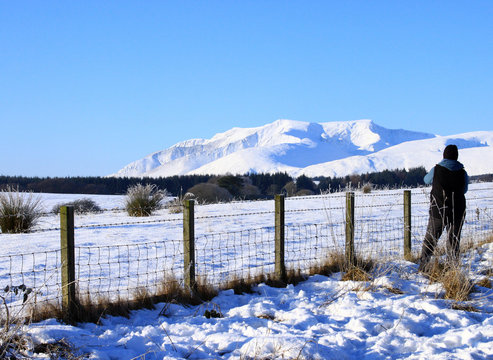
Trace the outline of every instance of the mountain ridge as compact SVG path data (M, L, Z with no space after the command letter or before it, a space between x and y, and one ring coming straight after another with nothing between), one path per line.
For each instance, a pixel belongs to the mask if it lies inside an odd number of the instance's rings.
M219 175L229 173L237 174L286 172L294 177L303 174L310 176L340 176L399 168L407 168L421 166L430 167L441 159L439 152L449 143L456 143L461 151L461 158L473 163L471 169L471 175L493 172L493 165L480 164L473 158L479 156L474 149L481 149L487 152L486 156L493 156L493 132L485 131L446 136L400 129L387 129L368 119L317 123L280 119L262 126L249 128L235 127L224 132L216 134L211 139L191 139L180 142L167 149L153 153L129 164L111 176L132 177L163 177L177 175L210 174Z

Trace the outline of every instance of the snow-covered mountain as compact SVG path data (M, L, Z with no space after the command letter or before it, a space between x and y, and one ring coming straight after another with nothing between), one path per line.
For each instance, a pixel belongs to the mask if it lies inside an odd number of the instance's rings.
M154 153L129 164L111 176L126 177L138 177L145 176L154 177L193 174L233 174L286 172L293 176L304 174L308 176L340 176L393 169L411 168L421 166L429 168L442 159L442 151L447 144L455 143L460 149L459 160L464 163L469 174L474 175L493 173L493 162L486 159L493 159L493 131L473 132L450 136L442 136L399 129L386 129L369 120L317 123L288 120L279 120L263 126L252 128L236 128L217 134L210 139L194 139L181 142L165 150Z

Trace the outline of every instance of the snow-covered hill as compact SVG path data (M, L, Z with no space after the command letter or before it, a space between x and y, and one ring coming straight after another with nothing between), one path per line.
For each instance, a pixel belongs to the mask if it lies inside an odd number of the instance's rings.
M304 174L308 176L344 176L350 174L423 166L430 168L441 159L443 149L447 144L456 143L460 150L460 160L471 175L493 173L493 163L485 160L493 158L493 131L473 132L450 136L439 136L431 134L404 130L386 129L369 120L362 120L339 122L313 123L289 120L279 120L257 128L236 128L217 134L210 139L194 139L181 142L165 150L154 153L129 164L112 176L147 176L152 177L194 174L233 174L286 172L293 176Z

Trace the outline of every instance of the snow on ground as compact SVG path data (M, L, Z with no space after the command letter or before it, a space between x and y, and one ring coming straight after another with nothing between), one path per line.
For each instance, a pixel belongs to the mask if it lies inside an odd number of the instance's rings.
M374 279L367 282L340 281L341 273L329 277L316 275L299 284L280 289L261 284L254 288L254 294L235 295L232 290L221 291L215 299L199 306L186 307L178 304L158 304L155 310L133 311L130 318L110 317L102 319L101 325L90 324L66 325L52 319L29 325L24 329L35 343L57 342L64 339L70 343L78 354L84 354L93 359L332 359L336 358L403 359L493 359L493 296L491 289L477 287L468 304L476 308L477 312L452 309L452 300L444 300L442 287L429 281L417 272L417 265L401 260L392 260L373 274ZM76 246L135 244L175 237L180 239L181 223L142 224L84 228L84 226L135 221L120 211L76 217ZM197 234L238 230L272 225L273 201L202 206L197 206ZM335 194L328 197L313 197L286 201L286 224L336 222L343 217L344 194ZM387 219L402 216L401 189L357 197L357 218ZM2 254L17 254L22 240L24 252L51 251L59 247L59 233L55 231L27 234L0 234ZM493 270L493 244L486 244L464 257L464 266L476 282ZM491 184L473 184L467 196L470 215L493 208ZM428 195L426 189L414 189L413 194L413 215L426 216ZM48 212L54 204L87 196L44 194L42 200ZM122 208L122 197L100 197L95 201L106 209ZM58 226L56 216L44 217L38 226L40 230ZM221 314L221 318L205 318L205 310L214 310ZM0 279L7 279L9 269L0 263ZM181 215L160 212L156 217L181 218ZM258 214L231 218L221 216L246 213ZM490 233L493 225L490 216L488 224L481 225ZM31 358L41 358L46 355L30 353ZM201 261L214 261L214 254ZM416 241L423 231L416 229ZM165 306L164 316L158 316Z
M79 351L94 359L160 359L350 359L356 358L379 359L482 359L493 358L493 307L491 290L482 288L471 303L480 311L472 312L451 309L451 302L440 298L441 289L417 273L416 264L401 261L392 263L370 283L342 282L338 273L330 277L317 275L298 285L280 289L261 284L255 288L255 294L235 295L232 290L223 291L209 303L192 307L171 304L163 316L158 316L165 304L159 304L155 310L133 311L130 318L110 317L103 319L101 325L81 324L76 327L61 324L53 319L29 326L27 331L36 342L53 342L65 338ZM491 267L493 260L493 243L482 247L483 254L478 256L477 261ZM204 316L206 310L216 310L222 317L209 319ZM394 294L398 288L403 294Z

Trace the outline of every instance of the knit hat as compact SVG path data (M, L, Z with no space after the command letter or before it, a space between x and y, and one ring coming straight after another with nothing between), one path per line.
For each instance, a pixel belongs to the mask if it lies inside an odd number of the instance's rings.
M444 159L457 160L458 158L458 149L456 145L450 144L452 145L447 145L445 149L444 148L443 157Z

